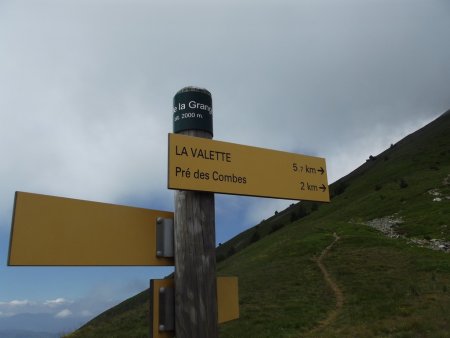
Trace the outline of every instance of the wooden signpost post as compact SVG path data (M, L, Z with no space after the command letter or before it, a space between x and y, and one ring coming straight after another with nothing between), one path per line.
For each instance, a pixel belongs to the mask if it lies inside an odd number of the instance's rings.
M211 94L205 89L194 87L182 88L175 96L173 103L173 134L169 134L168 188L175 189L175 213L20 192L16 192L8 265L15 266L56 266L175 265L174 279L152 280L151 327L150 337L155 338L185 338L218 338L218 323L239 318L238 282L236 277L216 277L215 236L215 213L214 192L220 193L330 202L325 160L320 158L217 141L213 141L213 114Z
M213 134L211 94L207 90L193 87L185 87L175 95L173 108L174 118L174 134L169 134L168 189L179 189L175 194L175 330L177 338L213 338L218 337L215 265L215 243L214 192L302 200L300 199L329 202L329 198L325 159L211 140Z
M215 213L214 194L209 192L187 191L175 191L175 211L174 232L175 254L175 271L174 275L175 289L175 330L177 338L213 338L218 336L217 292L216 275L215 234ZM211 95L208 90L192 87L186 87L178 92L174 98L174 132L201 138L209 139L213 137L212 116L212 102Z

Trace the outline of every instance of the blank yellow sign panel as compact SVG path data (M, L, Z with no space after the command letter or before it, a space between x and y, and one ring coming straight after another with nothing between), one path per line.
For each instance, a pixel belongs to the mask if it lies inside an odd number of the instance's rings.
M168 212L72 199L21 192L16 192L9 253L8 265L13 266L169 266L174 265L173 259L156 257L156 221L158 217L173 218L173 212Z
M238 284L238 277L227 277L221 276L217 278L217 292L218 314L218 322L219 324L234 320L239 318L239 307Z

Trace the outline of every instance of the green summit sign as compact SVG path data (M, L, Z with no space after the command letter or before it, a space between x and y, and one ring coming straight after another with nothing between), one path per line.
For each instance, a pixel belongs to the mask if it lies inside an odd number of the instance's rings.
M213 129L212 116L213 112L212 107L212 100L210 92L205 89L194 87L185 87L174 96L173 105L173 129L176 134L186 130L200 130L205 131L213 135Z

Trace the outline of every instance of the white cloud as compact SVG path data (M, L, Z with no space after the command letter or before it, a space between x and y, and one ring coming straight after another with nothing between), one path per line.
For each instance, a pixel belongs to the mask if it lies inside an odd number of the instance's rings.
M72 311L68 309L65 309L59 312L55 315L55 318L66 318L72 315Z
M44 313L57 318L64 318L68 317L75 318L79 318L80 322L89 319L98 314L119 303L124 299L132 296L148 287L148 282L137 279L134 279L125 284L119 283L100 283L95 286L91 286L89 294L83 297L72 300L66 297L58 297L45 300L12 300L0 301L0 317L8 317L20 314L31 314Z
M19 313L24 313L31 312L35 309L39 307L37 302L32 301L28 300L13 300L9 301L1 301L0 304L0 317L10 317L15 315Z
M19 314L30 313L30 314L39 313L46 313L50 314L55 312L55 308L64 306L64 309L56 313L55 317L60 318L66 317L72 314L73 310L72 309L73 306L77 306L74 301L68 300L65 298L60 297L55 299L42 301L26 300L16 300L6 301L0 302L0 316L7 317Z
M63 298L57 298L53 300L48 300L44 301L43 305L46 306L51 307L55 307L64 305L73 303L73 301L70 301Z
M199 6L187 6L178 11L163 2L153 5L139 1L125 7L121 1L80 3L69 1L26 6L10 2L0 21L0 42L4 43L6 52L0 55L0 73L4 80L0 86L0 113L2 117L0 151L3 164L1 168L0 215L10 215L15 190L31 191L114 203L131 195L170 199L166 189L166 133L171 130L171 98L184 85L195 84L205 86L213 92L216 138L243 144L318 155L337 150L336 145L346 149L365 140L374 123L402 126L405 120L442 112L450 106L446 89L450 84L449 49L443 34L450 26L448 16L438 3L424 4L416 0L406 9L398 4L392 6L383 1L362 6L353 0L338 5L328 1L274 3L269 1L256 8L246 4L236 6L220 1L220 12L213 5L201 6L205 13L200 22L190 20ZM209 42L204 48L180 35L178 27L187 26L198 32L198 40ZM333 170L336 180L341 172L339 163ZM350 160L341 164L348 171Z
M28 300L13 300L5 304L8 305L15 307L18 306L23 306L32 305L33 303Z

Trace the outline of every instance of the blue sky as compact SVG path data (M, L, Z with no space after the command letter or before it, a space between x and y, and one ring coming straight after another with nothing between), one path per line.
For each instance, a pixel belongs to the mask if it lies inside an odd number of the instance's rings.
M48 268L6 267L13 199L16 190L164 210L173 210L173 192L167 190L167 133L172 131L172 98L179 89L191 85L207 88L212 93L215 139L326 158L329 181L334 181L365 161L450 108L450 46L447 41L450 28L450 7L448 1L383 0L261 1L257 3L241 1L191 1L188 6L182 1L104 0L57 0L16 1L2 0L0 8L0 263L0 318L30 312L86 320L112 305L146 288L150 278L159 278L171 272L170 268ZM288 205L293 201L216 195L216 224L217 242L223 242Z

